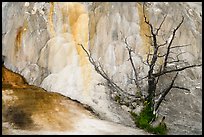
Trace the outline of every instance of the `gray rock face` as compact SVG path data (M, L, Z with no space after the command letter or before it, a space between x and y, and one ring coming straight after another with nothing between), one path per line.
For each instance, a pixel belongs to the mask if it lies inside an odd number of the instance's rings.
M150 45L148 38L144 35L149 33L149 29L144 23L142 11L142 3L96 3L92 2L74 3L49 3L45 2L39 3L30 2L6 3L2 3L2 33L3 55L7 58L4 62L6 67L23 75L29 83L42 87L49 91L55 91L91 106L105 119L131 126L134 125L129 114L112 101L109 95L109 90L104 86L98 83L105 82L100 75L96 73L93 67L89 62L87 56L78 44L83 44L86 49L90 51L94 59L102 63L109 76L120 86L132 93L133 83L129 78L133 76L132 68L128 59L128 53L125 47L124 37L128 37L128 44L134 49L133 59L138 71L139 77L143 77L147 74L148 68L142 62L145 58ZM167 18L163 25L161 31L164 38L170 38L170 32L181 20L181 16L184 16L184 22L178 32L173 45L192 44L180 50L186 53L179 56L183 59L187 60L189 64L193 64L202 62L202 16L201 3L170 3L166 2L158 3L154 3L147 3L146 12L151 23L157 27L167 13ZM167 125L170 129L169 134L202 134L202 108L201 68L193 68L193 69L182 72L176 83L190 89L190 93L180 90L172 90L160 108L159 113L166 116ZM160 84L160 88L164 87L168 79L163 77ZM143 82L141 87L145 90L147 82ZM158 40L162 43L162 37Z

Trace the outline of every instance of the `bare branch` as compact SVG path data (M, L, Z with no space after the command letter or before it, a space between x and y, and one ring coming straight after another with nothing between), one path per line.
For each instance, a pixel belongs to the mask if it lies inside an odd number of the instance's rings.
M157 57L161 58L162 57L166 56L166 54L162 55L158 55Z
M145 34L146 37L152 38L154 36L148 35Z
M157 73L153 74L152 75L156 77L169 73L175 72L182 71L189 68L198 67L202 66L202 64L197 64L195 65L191 65L180 68L166 71L162 71L161 73Z
M128 79L135 82L136 80L137 79L131 78L128 76Z
M144 5L143 7L143 11L144 15L145 23L149 25L151 32L151 34L154 34L153 29L152 23L151 25L149 22L148 20L147 22L147 17L145 15Z
M164 61L164 71L166 68L167 62L169 55L169 54L171 47L172 44L176 34L176 32L179 28L183 22L184 18L182 15L182 20L181 21L178 25L173 31L173 33L169 43L167 49L166 55Z
M170 53L173 54L179 54L172 51L169 51L169 55ZM163 57L165 56L168 55L166 53L162 55L158 55ZM170 58L170 57L171 56L167 57ZM173 58L172 57L172 59L173 59Z
M149 64L145 63L147 62L141 61L143 64L149 66Z
M178 54L176 56L177 59L173 59L175 58L171 59L174 61L167 61L167 64L176 63L176 62L181 63L179 62L185 63L189 63L184 60L180 60L179 57L181 55L187 52L182 52ZM174 54L176 54L175 52ZM172 53L173 53L173 52L172 51Z
M176 63L189 63L184 60L176 59L178 60L168 61L167 64Z
M160 65L160 68L159 73L161 73L162 69L162 65ZM158 76L158 77L155 84L157 84L159 80L160 76Z
M167 43L167 41L164 41L166 42L157 46L160 47L161 47L166 45Z
M80 45L82 48L86 53L88 57L90 62L94 67L97 73L98 73L108 82L108 86L113 90L116 92L125 96L129 96L129 97L131 96L133 98L141 98L141 96L137 96L132 94L130 94L126 92L121 88L114 82L112 81L114 80L111 80L104 70L100 63L99 62L97 66L97 64L88 52L84 47L82 44L77 44Z
M182 87L176 86L172 86L172 88L183 89L181 90L186 90L190 92L190 89Z
M171 49L184 47L190 46L192 44L187 44L183 45L175 46L171 47Z
M150 54L150 50L149 48L149 53L147 55L146 63L150 66L149 60Z
M154 34L158 35L159 29L160 31L161 27L163 24L167 16L168 15L165 15L161 23L160 24L159 28L156 29L156 33Z
M156 112L159 107L161 103L169 92L172 88L175 81L178 75L178 72L177 72L172 81L171 80L171 84L161 93L163 93L160 97L155 105L155 110Z
M168 58L170 59L175 60L175 58L170 56Z
M162 94L163 93L165 92L163 91L161 92L160 92L156 94L155 93L155 97L156 97Z
M172 86L172 88L175 88L188 91L190 92L190 89L182 87L176 86ZM155 97L160 95L165 92L163 91L161 92L159 92L159 93L155 95Z
M182 24L184 20L184 16L182 16L182 19L178 26L174 29L174 33L175 32L179 29Z
M129 44L127 42L127 38L126 36L125 41L126 47L128 51L130 62L131 62L131 66L132 66L135 78L134 81L136 86L140 89L139 82L138 84L138 79L137 75L138 75L134 64L133 61L131 52L133 51L129 46Z
M92 64L95 63L94 59L92 58L88 52L84 47L82 44L77 44L80 45L87 55L89 59L89 60ZM94 66L95 66L95 65L94 64Z
M178 57L183 54L188 52L183 52L179 53L176 57Z
M138 80L139 81L143 80L144 79L149 77L147 76L144 77Z

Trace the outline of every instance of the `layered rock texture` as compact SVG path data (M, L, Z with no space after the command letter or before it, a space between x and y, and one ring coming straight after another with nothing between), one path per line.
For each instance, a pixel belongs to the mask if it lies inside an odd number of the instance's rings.
M2 48L5 66L15 72L24 76L28 83L37 86L44 88L48 91L57 92L85 104L90 106L99 114L100 118L125 125L134 127L134 123L131 118L129 113L112 100L110 96L110 89L104 85L105 81L100 75L95 72L94 68L89 62L88 58L83 50L78 44L82 44L91 54L95 60L101 62L108 75L119 85L129 92L135 92L130 89L134 86L129 78L133 75L132 69L128 58L128 53L125 47L124 38L128 37L127 41L134 51L133 58L139 77L147 75L148 67L141 62L145 60L150 47L150 39L144 35L150 35L150 30L144 21L143 14L143 3L127 2L128 3L112 2L103 3L97 2L85 2L81 3L61 2L44 2L40 3L28 2L20 2L16 3L2 2ZM181 59L186 59L189 64L202 63L202 16L201 3L177 3L159 2L157 3L146 3L145 11L148 19L157 28L165 15L167 16L162 28L159 41L162 43L162 38L167 39L171 37L171 30L177 26L181 20L182 15L184 18L184 22L178 32L174 41L173 45L192 44L179 50L187 53L180 55ZM190 92L174 89L167 95L166 100L159 109L159 113L166 116L166 122L169 129L169 134L202 134L202 88L201 86L202 72L201 67L183 71L177 80L177 84L190 88ZM35 92L24 96L24 100L33 96L35 96ZM53 95L42 92L42 97L49 96ZM144 81L142 89L146 90L146 84ZM65 105L61 107L53 104L57 108L64 109ZM167 78L163 78L164 83L169 81ZM166 86L161 83L160 88ZM46 100L53 103L51 100ZM62 113L60 116L64 117Z

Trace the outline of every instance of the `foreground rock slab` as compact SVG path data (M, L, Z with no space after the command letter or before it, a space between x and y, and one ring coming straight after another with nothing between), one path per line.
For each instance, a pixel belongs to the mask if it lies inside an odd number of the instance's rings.
M2 84L2 97L3 101L2 118L3 130L2 134L7 134L17 135L21 134L26 135L30 134L37 135L42 134L46 135L53 134L57 135L70 134L149 134L141 130L128 127L115 123L106 121L100 119L95 115L93 111L90 111L87 106L80 103L62 95L58 93L48 92L41 88L35 87L37 86L28 85L24 78L18 74L11 71L4 67L2 67Z

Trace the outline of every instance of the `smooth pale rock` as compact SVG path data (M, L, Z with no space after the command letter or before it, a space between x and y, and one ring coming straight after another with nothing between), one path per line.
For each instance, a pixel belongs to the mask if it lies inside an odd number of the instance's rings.
M142 111L143 107L144 106L136 105L134 110L132 111L137 114L138 114Z
M29 2L25 2L24 6L27 7L29 6Z
M121 108L128 112L132 111L131 110L130 108L124 105L120 106L123 107Z

